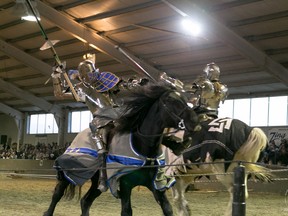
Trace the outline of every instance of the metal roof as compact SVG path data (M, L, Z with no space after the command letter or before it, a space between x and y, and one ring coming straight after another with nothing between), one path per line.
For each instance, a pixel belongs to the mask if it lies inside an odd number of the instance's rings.
M154 77L163 72L186 83L192 82L202 71L207 63L214 62L220 66L222 82L228 85L230 94L228 98L235 98L288 95L288 0L282 0L134 0L36 0L41 19L41 24L50 40L61 40L54 47L62 62L66 61L67 69L75 69L82 60L82 56L88 52L97 54L97 66L102 71L110 71L121 77L126 78L135 74L141 76L142 71L116 47L120 47L137 63ZM37 22L30 22L21 20L21 14L15 13L15 1L9 0L0 0L0 112L15 116L21 115L25 112L45 112L60 113L63 108L71 109L87 107L82 103L66 100L56 100L53 94L52 82L44 83L49 79L55 60L50 50L41 51L40 47L44 44L45 40ZM194 37L186 34L179 24L184 15L196 19L203 24L203 32L201 36Z

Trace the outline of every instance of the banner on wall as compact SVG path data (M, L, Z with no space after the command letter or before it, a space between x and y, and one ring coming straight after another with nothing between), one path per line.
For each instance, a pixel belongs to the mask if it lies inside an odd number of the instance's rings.
M288 140L288 128L273 128L268 131L268 139L269 145L275 144L278 148L284 139Z

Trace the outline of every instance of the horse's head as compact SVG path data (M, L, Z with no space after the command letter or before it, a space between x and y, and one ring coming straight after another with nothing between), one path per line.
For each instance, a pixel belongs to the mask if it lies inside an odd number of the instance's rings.
M118 122L117 131L122 133L127 132L131 132L134 134L133 139L135 141L134 146L138 151L144 155L151 157L153 153L156 153L156 149L159 149L163 132L165 128L174 128L178 130L189 131L189 132L194 131L200 128L197 114L188 105L185 96L171 87L164 85L147 85L139 89L135 89L130 92L129 99L125 102L126 107L125 111L117 122Z
M167 127L173 128L186 131L189 132L197 131L201 129L201 127L199 124L199 120L198 116L194 110L188 105L186 97L179 92L177 91L170 91L162 95L159 101L160 117L163 121L163 123Z
M151 135L162 133L165 128L174 128L191 132L200 129L198 114L189 106L187 98L180 92L171 87L160 83L161 84L147 85L141 88L136 88L129 92L124 105L125 109L121 116L117 121L118 123L117 130L122 132L135 131L139 130Z

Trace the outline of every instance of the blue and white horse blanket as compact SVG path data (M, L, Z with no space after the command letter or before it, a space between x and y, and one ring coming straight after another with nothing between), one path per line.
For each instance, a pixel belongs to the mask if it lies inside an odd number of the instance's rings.
M97 170L101 165L101 161L97 161L98 154L91 138L91 132L89 127L81 132L77 134L77 135L74 139L71 144L62 155L58 157L55 161L54 166L57 170L62 170L65 176L72 184L81 186L95 174Z
M101 166L101 161L97 159L98 155L94 143L91 138L91 132L89 127L81 132L76 136L71 144L64 153L55 160L54 167L58 170L62 170L65 176L72 184L81 186L92 177ZM107 165L107 170L108 184L112 194L116 197L118 197L117 191L119 186L119 178L124 175L141 168L147 164L147 161L151 162L155 165L161 166L165 165L165 156L162 152L161 145L159 148L159 155L155 158L148 158L136 152L133 148L131 134L127 133L128 134L116 134L109 145L109 150L106 161ZM154 187L158 190L162 190L172 186L173 184L167 186L165 183L154 181Z
M113 140L109 147L109 152L107 158L107 168L108 184L110 188L112 195L118 197L117 191L119 186L119 178L124 175L136 170L144 167L149 161L150 165L161 166L165 166L165 155L162 151L162 147L160 144L158 151L158 156L154 158L149 158L136 152L133 148L132 141L132 134L128 133L126 134L120 134L122 135L116 134L113 138ZM153 182L155 189L159 190L163 190L171 187L177 180L171 181L169 186L166 181L156 181L156 177L157 173L156 172Z

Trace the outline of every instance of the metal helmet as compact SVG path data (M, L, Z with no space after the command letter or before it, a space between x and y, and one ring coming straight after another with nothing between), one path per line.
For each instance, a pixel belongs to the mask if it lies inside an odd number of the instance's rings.
M85 60L79 63L81 64L78 65L78 69L81 81L89 83L92 83L94 81L94 77L93 75L98 72L97 71L93 62L94 61L89 60Z
M219 79L220 73L220 69L218 65L213 62L208 64L207 64L203 71L204 71L205 74L209 80L214 81L218 81Z

